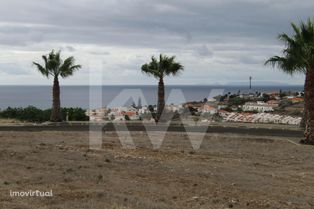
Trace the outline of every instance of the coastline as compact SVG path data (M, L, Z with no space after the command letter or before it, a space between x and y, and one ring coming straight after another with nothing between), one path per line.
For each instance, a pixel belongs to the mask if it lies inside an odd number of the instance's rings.
M66 85L61 87L61 105L64 107L80 107L85 109L94 108L99 108L98 106L94 106L92 97L102 97L101 101L104 106L108 105L123 89L138 89L142 90L144 96L147 104L156 104L157 100L157 86L153 85L131 85L85 86L76 86ZM51 106L51 95L52 87L48 85L38 86L21 86L11 85L9 86L0 86L0 108L4 109L8 107L26 107L30 105L43 109L50 108ZM249 92L248 86L226 86L204 85L166 85L166 97L170 95L171 90L178 89L182 91L186 101L198 101L202 100L210 95L211 90L216 89L223 89L225 93L232 92L230 93L235 93L239 91ZM303 86L297 86L253 86L253 92L258 91L263 91L267 92L283 90L299 91L303 91ZM98 95L100 91L102 95ZM183 102L180 101L176 103Z

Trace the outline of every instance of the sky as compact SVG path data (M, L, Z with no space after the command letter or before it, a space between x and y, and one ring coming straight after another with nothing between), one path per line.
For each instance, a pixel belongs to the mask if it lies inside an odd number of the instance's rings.
M192 0L161 0L157 1L147 0L36 0L28 1L12 0L8 1L0 0L0 85L50 85L52 81L40 75L32 65L33 61L42 62L41 56L52 50L61 50L63 57L72 56L76 57L76 63L83 65L82 69L73 76L60 81L61 85L91 85L100 83L104 85L153 85L158 84L156 80L141 73L141 65L150 61L152 55L157 56L161 53L171 56L175 55L177 61L184 65L185 69L178 77L170 77L165 80L166 84L173 85L238 85L247 84L250 76L253 76L253 84L260 85L302 85L304 81L304 75L286 75L279 70L264 65L265 61L271 56L280 54L284 46L277 38L278 34L284 32L291 34L290 22L299 22L313 16L314 0Z

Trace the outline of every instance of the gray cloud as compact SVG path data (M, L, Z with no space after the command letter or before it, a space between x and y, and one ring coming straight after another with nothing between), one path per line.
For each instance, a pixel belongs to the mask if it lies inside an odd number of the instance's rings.
M204 73L199 75L200 80L205 75L207 65L221 71L228 65L237 65L239 69L236 76L248 73L243 70L244 65L257 73L263 69L264 59L279 52L280 43L276 39L277 34L281 32L291 32L289 21L297 21L313 16L314 1L310 0L299 1L295 0L237 0L233 1L209 0L162 0L158 1L146 0L69 0L65 1L61 0L49 1L35 0L31 2L15 0L2 2L0 9L0 49L2 53L8 50L28 51L36 53L48 51L52 48L61 49L68 53L74 53L79 57L84 57L88 54L110 59L105 69L115 71L117 67L124 64L119 64L119 56L123 54L127 57L132 57L127 63L126 74L142 62L144 57L149 57L155 53L161 52L175 54L183 62L191 63ZM18 63L23 54L12 52L11 63ZM182 81L186 82L190 78L183 75ZM206 64L202 64L206 57L210 58ZM277 74L277 79L281 81L282 74ZM198 78L194 78L189 82L196 83ZM8 61L0 57L0 63ZM120 81L117 76L115 82ZM301 78L296 82L301 82Z
M17 0L14 0L4 3L0 10L0 19L10 24L2 29L6 34L24 33L24 42L48 40L74 42L110 44L156 46L156 40L161 45L176 44L180 43L217 40L234 37L273 38L278 32L289 30L288 21L306 17L311 14L311 7L302 6L308 4L314 7L314 4L306 1L301 4L296 4L293 0L272 2L268 1L186 1L146 1L142 0L130 1L126 0L112 1L102 1L98 0L88 1L81 0L77 1L56 1L52 4L48 1L43 1L21 2ZM291 7L287 6L290 2Z
M214 55L213 51L206 46L207 45L203 45L195 48L196 54L197 56L210 58Z
M18 65L10 63L0 63L0 72L4 73L8 75L29 75L30 73L30 71Z
M95 55L110 55L110 52L102 51L93 51L91 52L90 53L90 54Z

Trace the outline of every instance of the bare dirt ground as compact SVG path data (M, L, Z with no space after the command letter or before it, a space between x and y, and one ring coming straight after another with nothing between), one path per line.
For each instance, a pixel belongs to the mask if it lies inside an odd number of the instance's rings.
M250 136L207 134L199 150L194 152L186 134L182 133L168 133L161 149L153 150L146 134L139 132L131 133L137 145L136 149L130 150L121 148L116 133L108 133L104 135L102 150L89 150L88 142L89 132L63 132L46 131L42 132L0 132L0 150L0 209L18 209L51 208L70 209L74 208L83 209L121 208L134 209L184 209L205 209L244 208L261 209L269 208L276 209L314 209L314 146L307 146L294 144L298 139ZM53 191L53 197L10 197L10 190L17 191L37 190L44 191Z

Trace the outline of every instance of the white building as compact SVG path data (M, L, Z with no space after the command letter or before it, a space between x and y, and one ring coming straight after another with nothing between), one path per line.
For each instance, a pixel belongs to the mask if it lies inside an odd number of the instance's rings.
M214 114L218 113L218 112L217 108L214 107L207 104L205 104L200 108L198 110L199 112L204 113Z
M91 121L95 121L100 122L106 120L108 115L107 116L108 110L107 108L99 108L97 109L87 110L86 113L87 116L89 116L89 120Z
M107 120L114 120L116 121L125 120L127 115L130 120L138 120L140 119L139 114L137 109L132 107L114 107L110 109L105 108L101 108L97 109L89 110L86 111L86 116L87 114L90 118L90 121L99 121L99 122Z
M248 103L244 103L246 104L242 106L243 111L250 112L255 112L253 111L262 112L270 112L274 111L273 107L263 102L246 102Z
M147 106L144 106L142 107L138 110L139 115L140 114L145 114L150 113L150 111Z
M222 114L223 119L228 122L235 122L254 123L267 123L284 124L295 125L299 125L302 119L301 117L294 117L269 113L259 113L255 114L249 113L227 113L223 115Z
M218 101L214 98L207 98L207 102L212 103L214 103Z
M183 108L182 104L178 105L171 104L169 105L165 105L165 109L173 112L179 111L178 112L183 109Z

